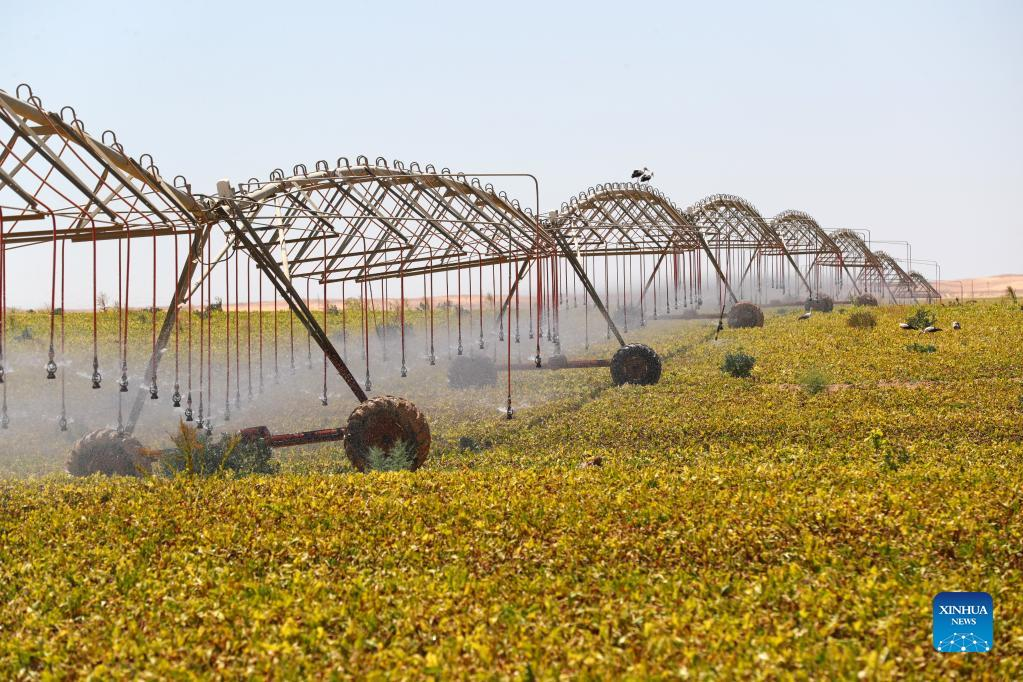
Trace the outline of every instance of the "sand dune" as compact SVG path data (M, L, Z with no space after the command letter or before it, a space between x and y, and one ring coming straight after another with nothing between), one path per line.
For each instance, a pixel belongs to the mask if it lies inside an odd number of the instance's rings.
M1007 286L1012 286L1019 296L1023 296L1023 274L1004 274L954 280L943 280L938 288L943 295L950 296L962 296L966 298L991 298L1005 296Z

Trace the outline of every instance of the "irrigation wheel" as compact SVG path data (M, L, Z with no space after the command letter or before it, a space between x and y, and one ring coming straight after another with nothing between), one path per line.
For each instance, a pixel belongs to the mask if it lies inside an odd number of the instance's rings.
M87 476L97 473L108 475L141 476L150 471L151 461L145 456L142 444L133 436L110 429L101 429L85 435L73 445L66 466L68 473L74 476Z
M656 352L648 346L641 344L629 344L618 349L612 358L610 367L612 379L615 385L620 386L624 384L649 385L655 384L659 381L662 370L662 363Z
M808 311L819 312L832 312L834 308L834 300L829 296L825 295L817 298L809 298L804 305L804 309Z
M357 406L349 417L343 442L346 454L354 467L363 473L377 469L405 469L416 470L424 463L428 455L431 441L430 429L424 414L410 401L392 396L373 397ZM403 461L396 461L400 454L404 454Z
M755 304L748 302L739 302L734 305L729 312L727 320L729 328L743 328L762 327L764 324L764 316L762 310Z
M484 356L455 356L448 368L448 382L450 387L457 389L493 386L497 384L497 371L495 363L491 358Z
M548 358L545 366L549 369L564 369L568 367L568 359L566 355L562 354L555 354Z

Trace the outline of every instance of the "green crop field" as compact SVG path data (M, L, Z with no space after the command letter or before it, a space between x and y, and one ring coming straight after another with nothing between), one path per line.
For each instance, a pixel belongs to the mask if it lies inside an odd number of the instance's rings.
M1023 665L1023 310L1006 300L981 304L930 306L945 331L926 335L897 328L914 311L909 307L876 308L877 327L858 329L847 324L852 307L797 322L797 312L768 310L764 328L725 331L715 340L713 321L655 321L633 335L662 354L665 372L657 386L612 388L606 368L516 373L516 419L501 419L502 388L457 392L444 388L441 367L414 372L407 385L382 377L381 389L421 398L435 437L431 459L417 472L356 474L337 445L281 450L279 475L70 479L59 455L41 453L52 433L5 445L0 465L0 678L160 678L180 676L388 678L757 678L761 679L1022 678ZM991 654L941 656L931 646L931 598L940 591L987 591L995 601L995 642ZM303 428L326 425L321 409L283 394L271 408L245 417ZM751 377L736 379L720 370L726 354L740 349L756 359ZM14 330L37 324L33 344L45 337L45 315L21 313ZM79 348L88 336L87 322L68 314ZM327 411L337 423L354 404L341 399ZM140 318L132 331L145 357L146 321ZM166 412L156 433L173 431L175 418ZM593 357L609 352L602 335Z

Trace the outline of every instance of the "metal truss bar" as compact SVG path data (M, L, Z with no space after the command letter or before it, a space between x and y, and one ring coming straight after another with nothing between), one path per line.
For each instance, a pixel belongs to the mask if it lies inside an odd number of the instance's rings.
M212 225L208 224L197 228L194 232L186 260L179 274L173 295L146 370L145 383L152 383L155 379L160 360L168 344L172 332L177 322L179 306L190 295L189 286L194 270L194 265L201 257L204 248L212 230ZM132 406L125 428L127 433L132 433L141 415L147 396L146 391L140 386Z
M572 251L563 234L556 230L552 230L552 235L562 252L569 262L589 295L595 306L603 316L609 328L621 346L626 346L625 341L595 289Z
M369 398L356 380L290 280L276 262L268 248L259 238L245 214L239 210L233 199L227 199L235 214L242 224L240 228L233 216L224 215L233 232L246 250L266 274L287 304L291 307L329 360L360 402L364 402Z

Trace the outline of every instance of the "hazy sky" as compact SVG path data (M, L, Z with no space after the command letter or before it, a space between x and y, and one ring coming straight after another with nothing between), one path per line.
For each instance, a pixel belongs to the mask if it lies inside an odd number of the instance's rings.
M29 82L50 111L71 104L92 132L113 128L130 154L152 153L164 176L186 175L197 191L212 191L217 178L266 177L272 168L363 154L480 172L531 172L539 176L544 210L597 182L625 179L631 168L646 165L656 171L655 184L683 207L711 193L735 193L753 202L767 218L789 207L812 213L824 227L870 228L875 239L911 240L914 257L939 259L945 278L1023 271L1023 216L1018 206L1023 182L1023 2L854 2L844 3L522 2L16 2L3 0L0 34L0 88L12 93L19 82ZM496 183L524 201L531 199L527 185Z

